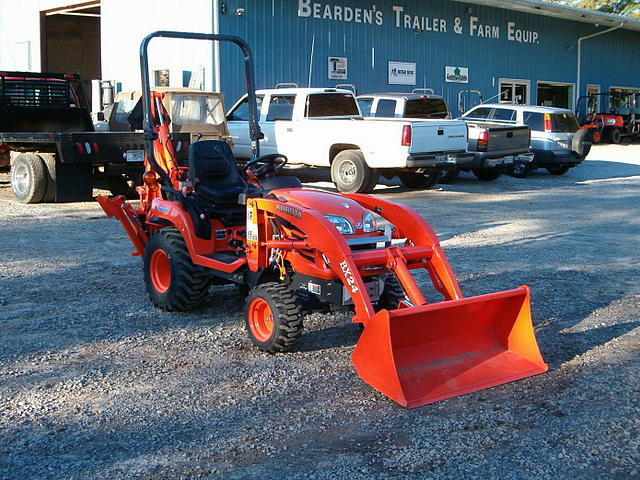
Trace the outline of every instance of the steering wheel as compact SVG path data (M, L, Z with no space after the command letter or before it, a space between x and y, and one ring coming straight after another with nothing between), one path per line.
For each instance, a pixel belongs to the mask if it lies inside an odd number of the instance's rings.
M275 153L261 156L248 162L245 166L245 172L250 172L257 178L269 178L276 175L288 162L286 155ZM257 168L253 168L257 166Z

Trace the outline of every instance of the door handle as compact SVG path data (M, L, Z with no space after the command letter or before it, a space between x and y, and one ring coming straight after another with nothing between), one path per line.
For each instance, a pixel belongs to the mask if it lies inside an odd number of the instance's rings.
M289 132L293 132L293 128L289 127L288 127L286 131Z

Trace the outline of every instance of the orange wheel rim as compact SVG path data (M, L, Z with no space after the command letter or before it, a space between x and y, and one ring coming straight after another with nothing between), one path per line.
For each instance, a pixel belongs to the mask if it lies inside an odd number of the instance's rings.
M152 254L150 261L150 275L153 286L158 292L163 293L168 290L171 282L171 269L169 257L165 251L157 248Z
M259 342L267 342L271 337L273 333L273 316L272 311L268 303L263 298L256 298L250 302L248 310L248 323L252 334Z

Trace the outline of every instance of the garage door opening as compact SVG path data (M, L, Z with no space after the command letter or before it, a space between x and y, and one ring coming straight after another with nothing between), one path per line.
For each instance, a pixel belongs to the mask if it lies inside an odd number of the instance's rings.
M571 109L573 108L572 104L573 94L572 96L573 84L538 82L537 89L537 104L542 106Z
M92 1L79 4L73 4L63 7L40 12L41 30L41 71L46 72L56 72L60 73L75 72L80 72L84 88L90 103L91 89L91 79L101 79L100 10L100 1Z

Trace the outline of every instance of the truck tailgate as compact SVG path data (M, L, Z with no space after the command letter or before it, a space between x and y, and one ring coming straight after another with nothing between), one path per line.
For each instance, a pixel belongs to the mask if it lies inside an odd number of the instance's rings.
M496 151L512 150L515 151L525 151L529 148L530 138L529 128L527 127L507 126L509 127L490 127L488 130L488 145L487 149L489 152Z
M442 120L411 121L412 135L412 140L409 153L414 154L431 152L464 151L467 149L467 130L466 123L462 121L447 120L443 122Z

